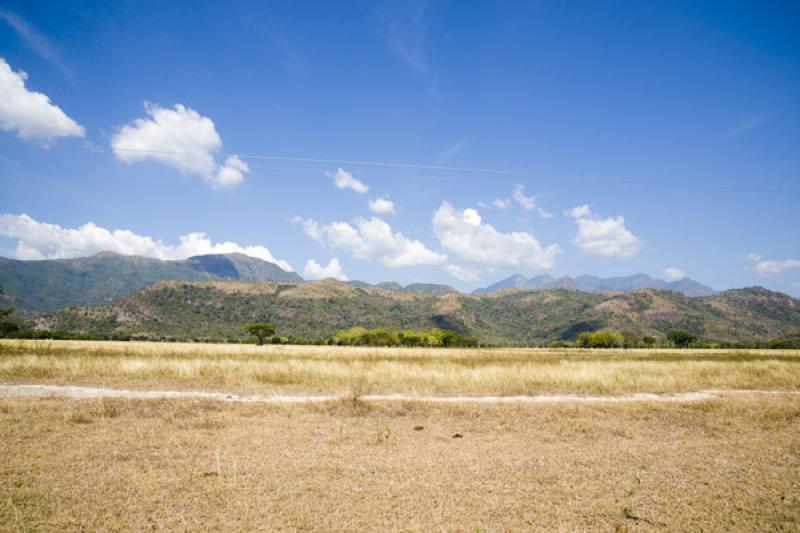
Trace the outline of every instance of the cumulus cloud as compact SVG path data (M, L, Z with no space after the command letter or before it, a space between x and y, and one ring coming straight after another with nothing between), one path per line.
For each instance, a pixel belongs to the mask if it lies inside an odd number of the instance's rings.
M642 244L641 240L625 227L624 216L602 218L593 214L589 205L575 206L564 213L575 220L578 227L578 233L573 241L584 253L609 257L631 257L640 251Z
M532 196L526 196L524 192L524 186L520 184L515 184L512 191L512 196L517 204L525 210L530 211L536 207L536 197Z
M308 279L322 279L331 278L343 281L349 280L343 271L338 258L332 258L327 266L322 266L315 260L311 259L307 261L303 272L303 276Z
M249 173L249 166L236 155L232 155L227 158L224 165L218 169L217 173L211 181L212 186L219 188L237 185L244 181L243 173Z
M335 186L340 189L350 189L361 194L368 192L369 187L359 180L353 177L351 173L339 167L335 173L326 173L327 176L333 179Z
M48 96L42 93L28 90L25 85L27 74L22 71L14 72L4 58L0 57L0 129L7 131L14 131L22 140L41 139L46 141L61 137L84 137L85 129L62 111L60 107L52 104Z
M480 279L480 270L467 268L453 264L448 264L443 267L445 271L457 279L464 282L476 281Z
M434 231L443 248L454 253L461 259L470 263L492 266L526 266L534 268L547 269L554 267L556 255L561 251L558 245L543 247L532 233L524 232L501 233L492 226L484 223L476 210L469 208L459 211L447 202L443 202L435 212L433 218Z
M517 204L525 211L530 211L535 209L538 215L543 219L551 219L553 215L537 205L537 196L527 196L524 192L524 185L517 184L513 186L511 198L505 197L501 197L495 198L492 202L488 204L484 202L478 202L478 205L483 208L494 208L504 210L510 208L513 202Z
M374 213L379 214L393 214L396 212L394 203L390 200L386 198L382 197L377 198L368 202L369 209Z
M663 277L669 281L673 281L685 278L688 274L683 270L676 267L667 267L663 272Z
M149 118L139 118L120 128L111 140L112 150L118 159L126 163L132 163L150 160L159 162L172 167L187 175L199 176L215 189L237 185L243 181L243 174L249 172L249 167L235 155L230 156L223 165L218 165L215 159L215 153L223 146L212 119L203 116L193 109L177 104L171 109L145 102L145 111Z
M583 205L581 206L576 206L569 210L565 211L565 215L576 219L581 218L589 217L591 214L591 209L589 205Z
M153 237L139 235L124 229L109 230L89 222L76 228L64 228L58 225L38 221L25 214L20 215L0 214L0 236L17 240L16 256L20 259L54 259L87 256L103 251L110 251L127 255L137 255L162 259L182 259L197 255L231 253L238 252L274 263L288 271L293 270L287 262L274 257L265 246L242 246L230 241L214 243L204 232L193 232L179 237L179 245L169 245Z
M752 253L747 256L754 264L753 268L760 276L774 276L782 274L785 271L791 269L800 268L800 259L770 260L764 259L758 254Z
M301 224L306 234L313 239L333 249L341 249L360 259L378 262L390 268L396 268L423 265L438 265L446 262L446 256L432 251L419 241L410 239L398 232L394 232L389 224L379 218L359 219L352 224L345 222L336 222L326 225L322 225L312 219L304 219L296 217L295 222Z

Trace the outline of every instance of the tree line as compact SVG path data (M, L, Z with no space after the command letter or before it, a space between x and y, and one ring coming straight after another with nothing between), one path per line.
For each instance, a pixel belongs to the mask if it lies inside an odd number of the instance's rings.
M275 335L276 329L274 325L269 323L250 323L245 326L245 330L257 344L262 345L266 342L274 344L316 344L350 346L373 346L438 347L475 347L479 345L476 337L464 336L456 332L436 328L419 332L410 330L402 331L381 328L368 329L361 327L355 327L341 331L332 336L325 339L316 339L304 342L296 342L301 339L290 337L282 337Z

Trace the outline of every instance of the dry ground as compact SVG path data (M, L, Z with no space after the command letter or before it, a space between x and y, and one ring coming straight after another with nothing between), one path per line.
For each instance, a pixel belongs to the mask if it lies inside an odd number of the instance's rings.
M0 530L66 530L491 531L797 531L800 527L800 358L799 352L504 350L426 350L117 343L37 342L0 342L0 383L82 384L150 390L170 388L264 394L336 393L347 399L300 405L236 404L204 399L73 399L0 396ZM687 402L464 404L362 401L364 393L443 394L612 394L695 391L709 388L771 391Z
M691 403L573 405L438 406L415 403L367 405L356 402L284 407L181 400L116 400L0 399L0 530L113 530L450 531L797 531L800 526L800 397L774 394L732 397Z

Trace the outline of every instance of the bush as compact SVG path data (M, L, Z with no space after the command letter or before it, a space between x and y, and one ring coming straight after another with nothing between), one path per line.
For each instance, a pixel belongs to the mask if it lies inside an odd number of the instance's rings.
M599 348L609 348L620 347L624 345L625 341L622 333L610 330L600 330L593 333L583 332L579 335L576 343L578 347Z
M370 330L360 327L355 327L338 333L330 339L330 344L341 345L366 346L404 346L408 347L421 346L466 347L473 347L479 345L476 337L465 337L458 333L440 329L433 329L421 332L405 331L401 332L379 328Z
M774 339L769 342L769 348L774 349L800 349L800 338L785 338L783 339Z
M692 333L680 330L675 330L668 332L667 339L671 342L677 347L681 348L685 348L696 341L698 337Z

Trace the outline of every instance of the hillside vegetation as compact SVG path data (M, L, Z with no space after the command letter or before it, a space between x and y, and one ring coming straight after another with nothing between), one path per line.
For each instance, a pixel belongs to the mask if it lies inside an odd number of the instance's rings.
M189 281L223 279L232 280L271 281L286 283L303 281L295 272L288 272L272 263L237 253L197 256L175 261L103 252L93 256L73 259L39 260L28 261L0 258L0 285L5 291L4 305L15 307L17 313L26 316L55 311L65 306L78 305L94 305L113 301L160 280L185 280Z
M591 293L564 290L542 291L504 290L486 295L451 293L436 295L406 293L375 288L363 288L331 280L293 285L264 282L203 281L195 282L162 281L112 303L94 307L74 307L34 320L35 328L79 334L118 335L155 339L202 340L239 340L244 336L243 325L253 322L268 322L275 325L280 335L308 338L326 338L353 327L419 330L439 328L474 337L482 344L505 345L539 345L555 340L575 340L581 332L606 328L663 339L670 330L685 330L707 340L724 341L764 340L800 335L800 301L783 294L757 288L731 290L707 297L690 297L670 291L647 289L623 293Z

